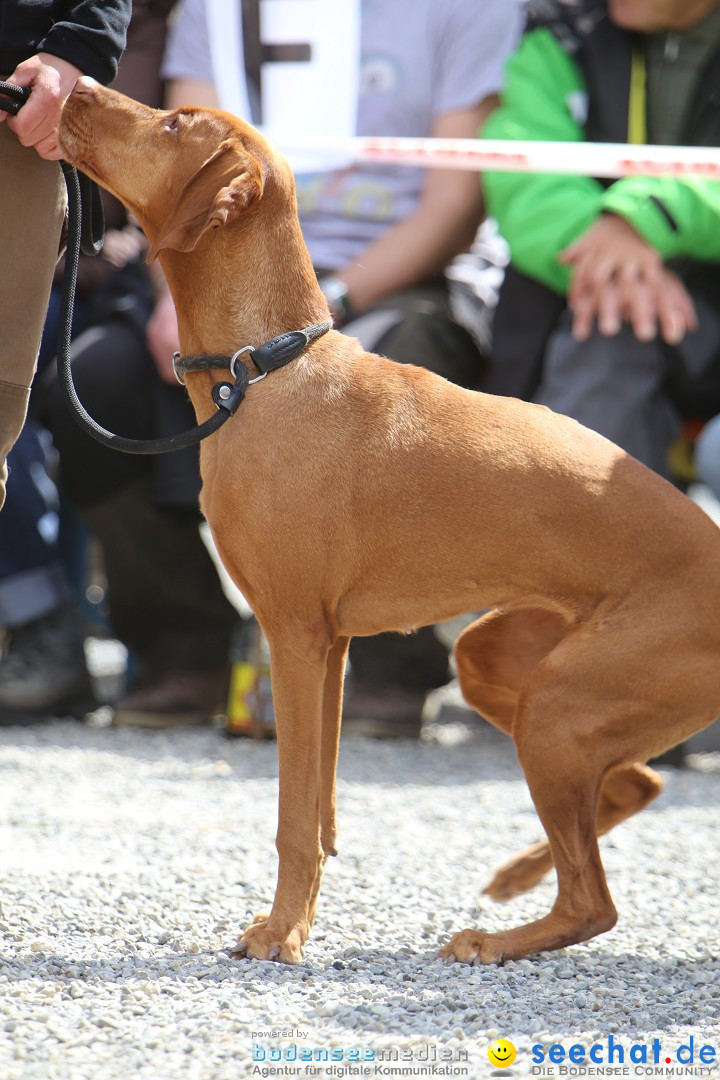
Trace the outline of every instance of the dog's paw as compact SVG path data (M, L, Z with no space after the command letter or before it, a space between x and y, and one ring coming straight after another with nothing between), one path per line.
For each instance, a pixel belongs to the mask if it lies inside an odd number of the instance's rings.
M502 963L504 958L502 950L494 939L494 935L471 929L465 929L453 935L449 942L440 949L438 955L445 963L463 963L478 966L484 964Z
M255 917L251 925L239 936L233 956L237 958L247 958L295 964L301 962L304 940L298 927L293 928L286 934L279 933L272 928L270 915L264 914Z

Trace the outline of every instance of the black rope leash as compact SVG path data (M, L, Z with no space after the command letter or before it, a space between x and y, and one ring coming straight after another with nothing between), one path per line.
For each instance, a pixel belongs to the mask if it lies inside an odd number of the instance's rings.
M68 234L57 346L58 376L76 421L94 439L109 448L136 455L148 455L173 452L195 444L218 430L237 410L251 381L245 364L235 362L240 353L245 351L256 352L251 346L240 350L232 357L223 358L223 364L206 365L230 368L234 383L219 382L213 387L212 396L218 411L203 423L189 430L164 438L140 440L120 436L102 427L90 416L77 395L72 376L70 357L72 314L77 284L79 253L95 255L101 250L104 230L99 188L91 180L62 160L61 165L68 193ZM284 335L261 347L270 358L275 352L273 345L284 343L277 351L277 361L268 365L268 371L287 362L319 334L294 332L297 337L297 348L287 350ZM29 97L30 90L0 80L0 109L16 116ZM331 328L329 324L322 324L322 333Z
M30 92L28 88L23 88L11 83L0 81L0 108L12 115L16 115L28 99Z

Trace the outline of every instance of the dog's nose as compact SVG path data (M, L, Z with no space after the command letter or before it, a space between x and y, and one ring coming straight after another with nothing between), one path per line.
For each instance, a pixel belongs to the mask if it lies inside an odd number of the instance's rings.
M94 93L99 84L91 77L83 75L79 77L74 86L72 93L76 95L86 95Z

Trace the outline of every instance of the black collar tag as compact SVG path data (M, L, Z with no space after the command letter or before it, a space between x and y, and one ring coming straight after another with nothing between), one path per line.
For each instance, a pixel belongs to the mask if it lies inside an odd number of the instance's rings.
M291 331L278 336L251 352L252 361L262 375L283 366L298 356L305 348L310 341L305 331Z

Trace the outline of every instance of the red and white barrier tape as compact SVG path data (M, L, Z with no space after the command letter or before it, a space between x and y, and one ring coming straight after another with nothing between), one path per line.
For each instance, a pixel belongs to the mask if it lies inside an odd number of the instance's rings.
M459 169L470 171L498 171L567 174L609 178L633 176L697 176L720 179L720 148L684 147L624 144L422 138L357 137L341 145L337 143L303 148L307 153L328 151L345 152L349 159L387 164ZM286 138L280 145L291 145Z

